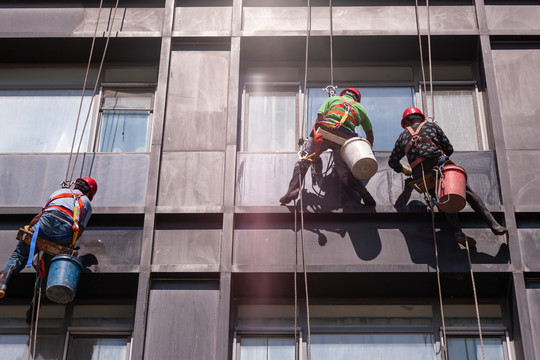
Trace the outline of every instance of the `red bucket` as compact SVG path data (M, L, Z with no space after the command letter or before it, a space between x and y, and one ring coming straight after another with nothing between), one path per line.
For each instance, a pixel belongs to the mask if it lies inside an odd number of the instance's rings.
M459 166L451 165L443 167L442 174L442 178L438 180L436 188L438 192L438 206L440 210L449 213L457 213L465 207L466 201L466 191L467 175L465 170Z

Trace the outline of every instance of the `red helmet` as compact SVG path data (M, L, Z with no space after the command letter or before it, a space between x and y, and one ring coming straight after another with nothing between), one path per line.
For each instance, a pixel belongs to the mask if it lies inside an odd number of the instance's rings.
M349 91L353 93L357 96L357 101L360 102L361 98L361 94L359 90L355 88L347 88L343 90L342 90L340 94L340 96L343 96L345 92Z
M421 116L423 122L424 120L425 122L425 117L421 110L415 107L408 107L404 112L402 117L401 124L402 128L406 128L404 121L406 117L413 114L417 114Z
M86 184L90 187L91 193L89 197L91 201L92 200L94 195L97 193L97 187L98 189L97 183L93 178L89 177L85 177L83 178L79 178L75 181L76 183L79 179L87 183Z

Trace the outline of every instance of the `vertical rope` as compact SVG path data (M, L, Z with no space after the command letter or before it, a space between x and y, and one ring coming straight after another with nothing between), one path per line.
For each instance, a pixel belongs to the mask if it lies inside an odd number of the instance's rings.
M435 215L433 203L432 198L428 198L428 189L423 164L421 161L422 171L422 175L424 186L425 191L424 195L426 203L427 203L430 209L431 215L432 228L434 243L434 247L436 266L436 270L438 289L440 310L441 314L443 335L443 340L444 344L440 347L444 352L445 360L448 360L447 343L446 329L445 322L444 310L442 296L442 290L440 276L440 272L438 250L437 240L435 226Z
M423 86L422 96L421 98L422 106L422 110L425 112L427 100L426 87L425 70L424 65L423 54L421 34L420 28L419 15L419 9L418 0L416 0L415 10L416 18L416 24L419 43L420 58L421 66L421 70L423 82L422 86Z
M100 1L100 2L97 20L92 41L91 48L86 70L80 102L78 112L72 143L66 171L65 179L62 185L64 188L68 188L70 186L68 178L69 171L71 160L73 155L73 151L81 113L87 82L89 71L91 65L91 61L94 49L98 26L103 3L103 0Z
M430 86L431 108L431 116L433 122L435 120L434 105L433 85L432 74L432 58L431 45L430 22L430 15L429 0L426 0L427 20L427 26L428 52L428 56L429 78Z
M480 340L481 346L482 356L483 360L485 360L485 353L482 334L480 318L478 302L474 276L470 254L470 251L468 242L467 240L465 241L466 247L468 260L472 283L473 291L475 306L477 320Z
M311 30L311 7L310 0L307 0L307 27L306 36L305 53L304 76L304 80L303 87L304 85L303 108L303 113L300 133L303 134L305 130L307 122L307 94L308 88L307 90L308 69L309 47L309 42Z
M297 341L298 341L297 331L298 321L298 302L297 279L298 255L298 246L297 223L297 208L295 203L294 222L294 228L295 240L294 244L295 248L295 252L294 275L294 333L295 355L295 360L299 359L298 345Z
M333 89L334 87L334 76L333 55L333 11L332 0L329 0L329 4L330 22L330 67L331 85Z
M119 0L117 0L114 11L112 17L111 24L108 32L104 50L98 71L95 84L91 98L86 118L81 134L77 151L69 179L65 181L71 182L78 158L85 130L88 123L89 117L91 112L92 106L97 89L99 82L99 80L107 51L115 20L119 2ZM74 138L76 135L74 133ZM68 166L69 169L69 163Z
M301 229L302 251L302 258L304 279L305 289L306 311L307 323L307 334L308 350L307 359L311 360L311 337L310 322L309 299L308 282L306 260L306 255L305 244L304 229L303 206L303 199L302 190L303 186L301 186L300 197L300 207ZM301 174L299 174L300 180L301 178Z

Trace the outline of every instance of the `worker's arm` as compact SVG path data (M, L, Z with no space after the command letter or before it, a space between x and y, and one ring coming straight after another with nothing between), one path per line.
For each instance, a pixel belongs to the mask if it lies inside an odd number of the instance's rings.
M43 210L33 218L28 226L30 228L36 224L39 220L39 219L43 213Z
M372 148L374 144L374 139L373 130L365 130L366 138L370 143L371 145Z
M83 233L85 228L83 227L85 226L79 225L78 235L77 236L77 240L81 237Z

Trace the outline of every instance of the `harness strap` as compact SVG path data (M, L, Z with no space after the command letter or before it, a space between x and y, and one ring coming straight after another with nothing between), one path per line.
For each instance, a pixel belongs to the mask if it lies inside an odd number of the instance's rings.
M405 149L406 156L410 150L410 148L414 145L416 146L419 141L433 146L439 148L442 154L444 153L440 146L436 144L430 139L421 137L418 135L421 129L426 122L422 122L417 128L416 130L413 130L411 126L409 126L406 128L409 132L411 134L412 138L407 145ZM420 157L410 164L412 169L413 168L426 159L425 157Z
M350 120L356 126L358 126L358 117L352 106L358 102L353 100L352 102L347 102L342 95L341 98L343 103L332 106L329 110L326 115L331 114L337 114L342 116L339 125L334 125L336 128L341 126L346 120ZM352 114L353 116L349 115Z
M59 205L53 205L49 206L50 203L57 199L62 198L69 197L74 198L78 201L75 202L78 203L80 210L80 215L78 218L82 217L84 213L84 205L80 195L76 194L72 190L70 195L70 193L65 193L59 194L51 198L45 206L44 206L43 210L46 210L50 208L53 208L63 212L73 219L74 215L73 211L69 209Z

